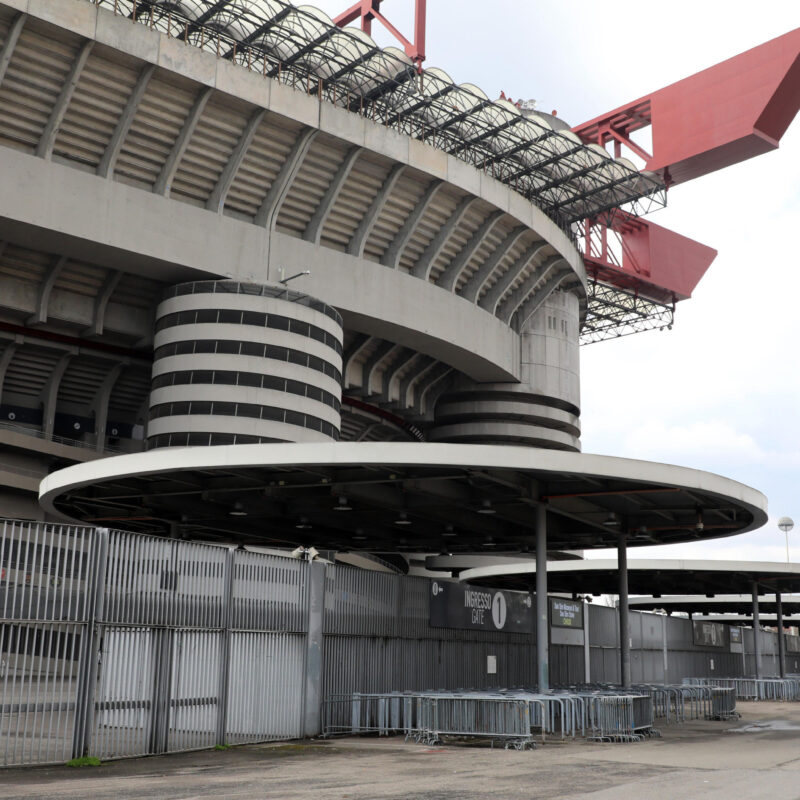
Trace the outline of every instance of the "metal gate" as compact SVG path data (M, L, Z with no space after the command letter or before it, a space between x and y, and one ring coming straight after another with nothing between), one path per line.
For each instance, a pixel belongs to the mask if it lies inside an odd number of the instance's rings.
M302 736L303 702L308 612L307 562L210 545L97 529L6 520L0 538L0 765L62 762L80 754L111 758L209 747L216 744Z

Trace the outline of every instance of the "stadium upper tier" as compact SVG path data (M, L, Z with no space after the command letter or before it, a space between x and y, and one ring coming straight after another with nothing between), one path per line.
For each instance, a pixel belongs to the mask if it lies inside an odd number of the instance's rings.
M367 34L356 28L339 29L325 13L310 5L296 7L282 0L91 0L97 4L288 85L305 88L307 93L362 115L454 155L505 182L564 226L626 205L636 213L665 203L664 184L654 172L639 172L629 160L612 158L602 146L585 143L555 116L530 112L525 115L508 100L491 101L481 89L471 83L457 84L441 69L433 68L418 72L412 61L396 47L380 48Z
M333 79L321 81L302 71L309 58L324 61L314 48L281 49L278 71L254 63L239 46L228 59L223 35L210 44L208 30L163 7L140 6L60 0L50 3L0 2L0 360L0 442L7 466L0 478L9 515L29 516L37 480L58 466L149 446L279 440L494 442L579 450L579 336L587 311L588 281L571 229L557 222L507 181L509 160L484 162L489 151L528 165L535 155L548 181L586 187L604 171L575 165L589 151L542 116L544 138L508 154L509 137L533 126L510 105L487 103L415 132L405 128L431 112L437 100L391 118L420 87L418 74L401 90L395 79L354 103ZM290 306L300 293L317 298L341 314L341 329L297 316ZM231 295L230 286L276 289L279 296L253 301L248 288ZM365 39L326 27L326 36L340 42ZM401 55L374 54L411 72ZM176 285L214 288L173 296ZM616 192L626 181L608 177L604 191ZM285 293L279 282L307 271ZM452 102L472 91L451 86ZM336 347L314 339L323 331ZM163 299L165 320L154 316Z

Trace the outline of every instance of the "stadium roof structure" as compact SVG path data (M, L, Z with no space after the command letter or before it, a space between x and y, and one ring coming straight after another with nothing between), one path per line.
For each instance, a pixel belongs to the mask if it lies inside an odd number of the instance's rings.
M669 595L657 598L641 597L633 597L628 600L630 608L636 610L663 610L669 613L678 612L707 615L734 614L752 618L752 596L749 591L745 594L716 594L710 597L703 594ZM800 594L781 594L781 600L784 617L800 615ZM776 596L769 593L759 596L759 610L768 613L776 614Z
M758 583L760 593L800 592L800 564L714 560L634 559L627 563L629 592L633 595L648 595L654 599L643 599L640 605L661 608L666 594L687 595L687 607L680 610L690 610L695 599L707 607L710 596L723 593L751 593L754 583ZM552 591L599 594L616 594L618 585L618 564L616 559L593 559L582 561L566 561L547 565L548 585ZM463 570L458 577L463 581L519 589L529 589L537 567L532 561L526 564L494 565ZM446 559L431 558L428 564L430 568L446 568ZM631 608L638 604L631 598Z
M167 449L108 458L63 469L44 479L39 498L47 512L98 525L123 525L127 529L278 546L294 546L306 536L319 549L389 552L517 552L535 542L537 506L547 509L547 545L551 550L616 546L622 529L630 546L680 542L738 534L758 527L766 521L766 500L758 491L710 473L668 465L612 457L510 446L416 443L337 443L325 444L263 444Z
M607 214L610 219L620 207L636 216L667 204L664 182L655 173L641 172L627 158L613 158L600 144L585 144L566 123L549 114L524 113L514 104L502 99L493 101L478 87L471 83L456 84L441 68L419 69L403 51L395 47L380 48L370 36L357 27L339 28L325 13L311 6L296 7L284 0L92 0L97 4L227 59L367 117L464 160L510 186L540 208L565 229L578 220Z

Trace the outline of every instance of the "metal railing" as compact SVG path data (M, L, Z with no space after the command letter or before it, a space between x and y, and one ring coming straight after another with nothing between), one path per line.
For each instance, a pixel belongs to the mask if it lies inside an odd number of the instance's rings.
M116 453L123 453L127 452L120 448L112 447L105 445L102 451L97 451L96 444L48 433L41 430L3 421L0 421L0 430L8 430L12 432L50 442L71 447L75 447L97 452Z

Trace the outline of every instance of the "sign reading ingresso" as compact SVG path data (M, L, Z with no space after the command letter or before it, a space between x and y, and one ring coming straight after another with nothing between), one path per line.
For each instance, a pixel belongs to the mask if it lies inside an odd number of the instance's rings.
M431 580L430 585L430 607L429 626L456 629L475 629L522 633L533 633L535 614L531 595L523 592L504 591L440 580Z

